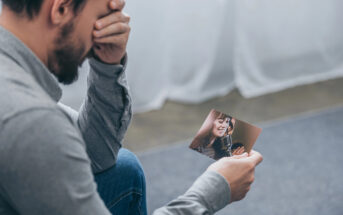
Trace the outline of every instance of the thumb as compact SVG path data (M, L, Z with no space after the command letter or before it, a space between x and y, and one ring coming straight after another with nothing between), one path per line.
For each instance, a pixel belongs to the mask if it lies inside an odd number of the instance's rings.
M256 166L260 163L262 162L263 158L261 154L258 152L253 150L248 154L250 155L246 158L255 163L255 167Z

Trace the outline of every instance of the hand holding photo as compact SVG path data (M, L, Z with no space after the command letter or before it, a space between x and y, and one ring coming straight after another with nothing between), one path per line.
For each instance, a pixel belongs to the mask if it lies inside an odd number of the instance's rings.
M217 160L223 157L230 157L230 156L243 154L245 152L250 152L253 146L262 130L262 129L223 113L212 109L189 147L192 149L210 157Z

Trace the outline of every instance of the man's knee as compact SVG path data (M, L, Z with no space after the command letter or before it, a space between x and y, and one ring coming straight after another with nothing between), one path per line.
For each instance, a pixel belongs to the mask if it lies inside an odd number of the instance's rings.
M126 149L122 148L123 149L120 149L117 161L115 167L121 176L123 176L128 180L133 180L133 183L137 184L138 183L143 185L141 186L145 186L145 178L143 169L141 164L135 154L130 151Z
M95 175L95 180L98 186L98 191L101 197L104 201L108 208L112 211L119 211L124 210L125 212L119 214L137 214L135 213L127 212L127 211L135 208L141 210L145 211L146 201L146 197L145 178L144 174L143 169L137 157L133 153L126 149L121 149L118 154L118 156L116 164L107 170L101 173ZM138 208L143 207L140 209Z

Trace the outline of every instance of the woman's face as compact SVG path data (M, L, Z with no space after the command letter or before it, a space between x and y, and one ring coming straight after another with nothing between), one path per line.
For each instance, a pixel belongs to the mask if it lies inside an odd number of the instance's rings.
M223 137L225 133L228 128L229 124L229 118L226 118L222 119L216 119L213 123L212 134L216 137Z

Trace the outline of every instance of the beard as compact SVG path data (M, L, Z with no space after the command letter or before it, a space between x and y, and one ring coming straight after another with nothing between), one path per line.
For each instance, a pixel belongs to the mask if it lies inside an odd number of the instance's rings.
M85 58L83 55L85 51L85 46L79 42L81 40L72 41L71 36L74 31L74 27L73 22L62 27L60 34L55 41L56 48L49 54L48 61L48 69L53 73L60 83L67 85L72 83L77 80L78 76L78 70Z

